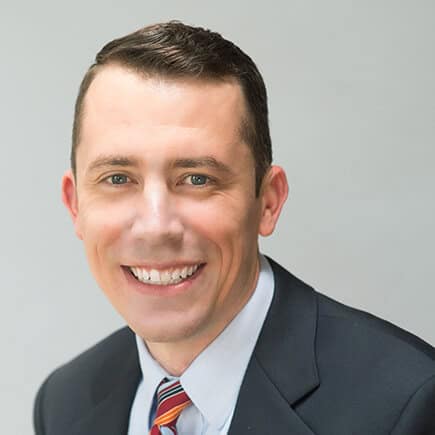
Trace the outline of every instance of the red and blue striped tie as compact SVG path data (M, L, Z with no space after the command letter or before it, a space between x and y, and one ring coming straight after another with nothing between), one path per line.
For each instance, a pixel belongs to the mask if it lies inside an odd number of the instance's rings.
M173 380L168 382L165 378L157 389L157 410L153 425L150 431L150 435L161 435L160 427L165 427L171 430L174 435L177 435L176 424L179 416L183 410L191 404L191 401L181 385L179 380Z

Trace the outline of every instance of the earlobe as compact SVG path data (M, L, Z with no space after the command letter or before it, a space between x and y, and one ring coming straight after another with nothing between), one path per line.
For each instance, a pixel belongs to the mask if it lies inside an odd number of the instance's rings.
M62 184L61 188L62 192L62 200L68 211L73 221L76 233L79 238L82 239L82 235L80 230L78 203L75 181L74 175L73 175L71 170L67 170L62 179Z
M268 236L273 233L280 214L288 195L288 185L285 172L281 167L273 165L266 174L263 183L261 195L262 205L262 214L259 227L259 234L263 236Z

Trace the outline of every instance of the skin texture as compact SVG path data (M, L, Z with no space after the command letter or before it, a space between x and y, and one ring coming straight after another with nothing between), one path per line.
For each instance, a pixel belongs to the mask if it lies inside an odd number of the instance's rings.
M216 337L244 306L254 290L258 274L258 234L266 236L272 233L288 191L285 173L280 167L272 166L264 178L259 197L255 196L254 160L251 151L241 138L239 131L245 108L243 95L238 84L232 80L216 82L145 77L119 66L111 65L103 68L97 75L86 96L81 138L77 152L77 173L75 178L70 170L65 173L62 183L63 200L72 217L76 233L83 242L91 269L99 285L115 308L135 332L143 338L154 357L171 374L180 375L200 352ZM131 276L127 266L161 269L199 263L204 265L191 279L177 285L158 286L140 283Z

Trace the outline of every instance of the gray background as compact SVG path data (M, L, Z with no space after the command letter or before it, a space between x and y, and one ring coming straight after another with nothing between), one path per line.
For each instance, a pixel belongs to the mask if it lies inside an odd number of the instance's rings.
M434 174L435 98L435 2L429 0L389 1L277 1L273 2L200 1L77 1L0 2L1 69L0 74L2 143L1 174L1 333L0 407L2 411L2 434L31 434L31 410L34 394L41 381L51 370L124 323L99 291L88 271L81 244L75 238L69 218L60 201L60 178L68 163L73 104L80 79L102 43L147 24L175 18L217 30L238 44L255 59L268 85L275 161L286 168L292 191L275 236L262 242L263 249L306 281L338 300L373 312L435 343L434 312L434 258L435 178Z

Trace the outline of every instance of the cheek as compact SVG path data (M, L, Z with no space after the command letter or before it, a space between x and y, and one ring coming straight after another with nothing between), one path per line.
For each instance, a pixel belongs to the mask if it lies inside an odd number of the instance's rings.
M219 254L222 271L230 269L237 266L240 261L241 257L245 257L253 251L256 256L256 245L257 247L259 214L256 204L249 203L241 198L219 196L200 202L187 204L189 205L178 209L183 210L182 217L186 229L190 227L191 233L195 238L205 240L213 244Z
M242 211L230 206L231 201L225 201L224 197L207 198L201 201L180 201L177 205L177 211L185 229L190 229L194 234L199 235L217 244L219 244L226 239L231 239L237 234L245 220Z
M87 201L80 210L80 225L82 233L82 237L88 257L91 263L91 266L105 258L118 248L118 245L121 241L122 235L129 223L128 211L129 207L125 204L119 203L114 201L110 203L106 202L102 204L98 201Z

